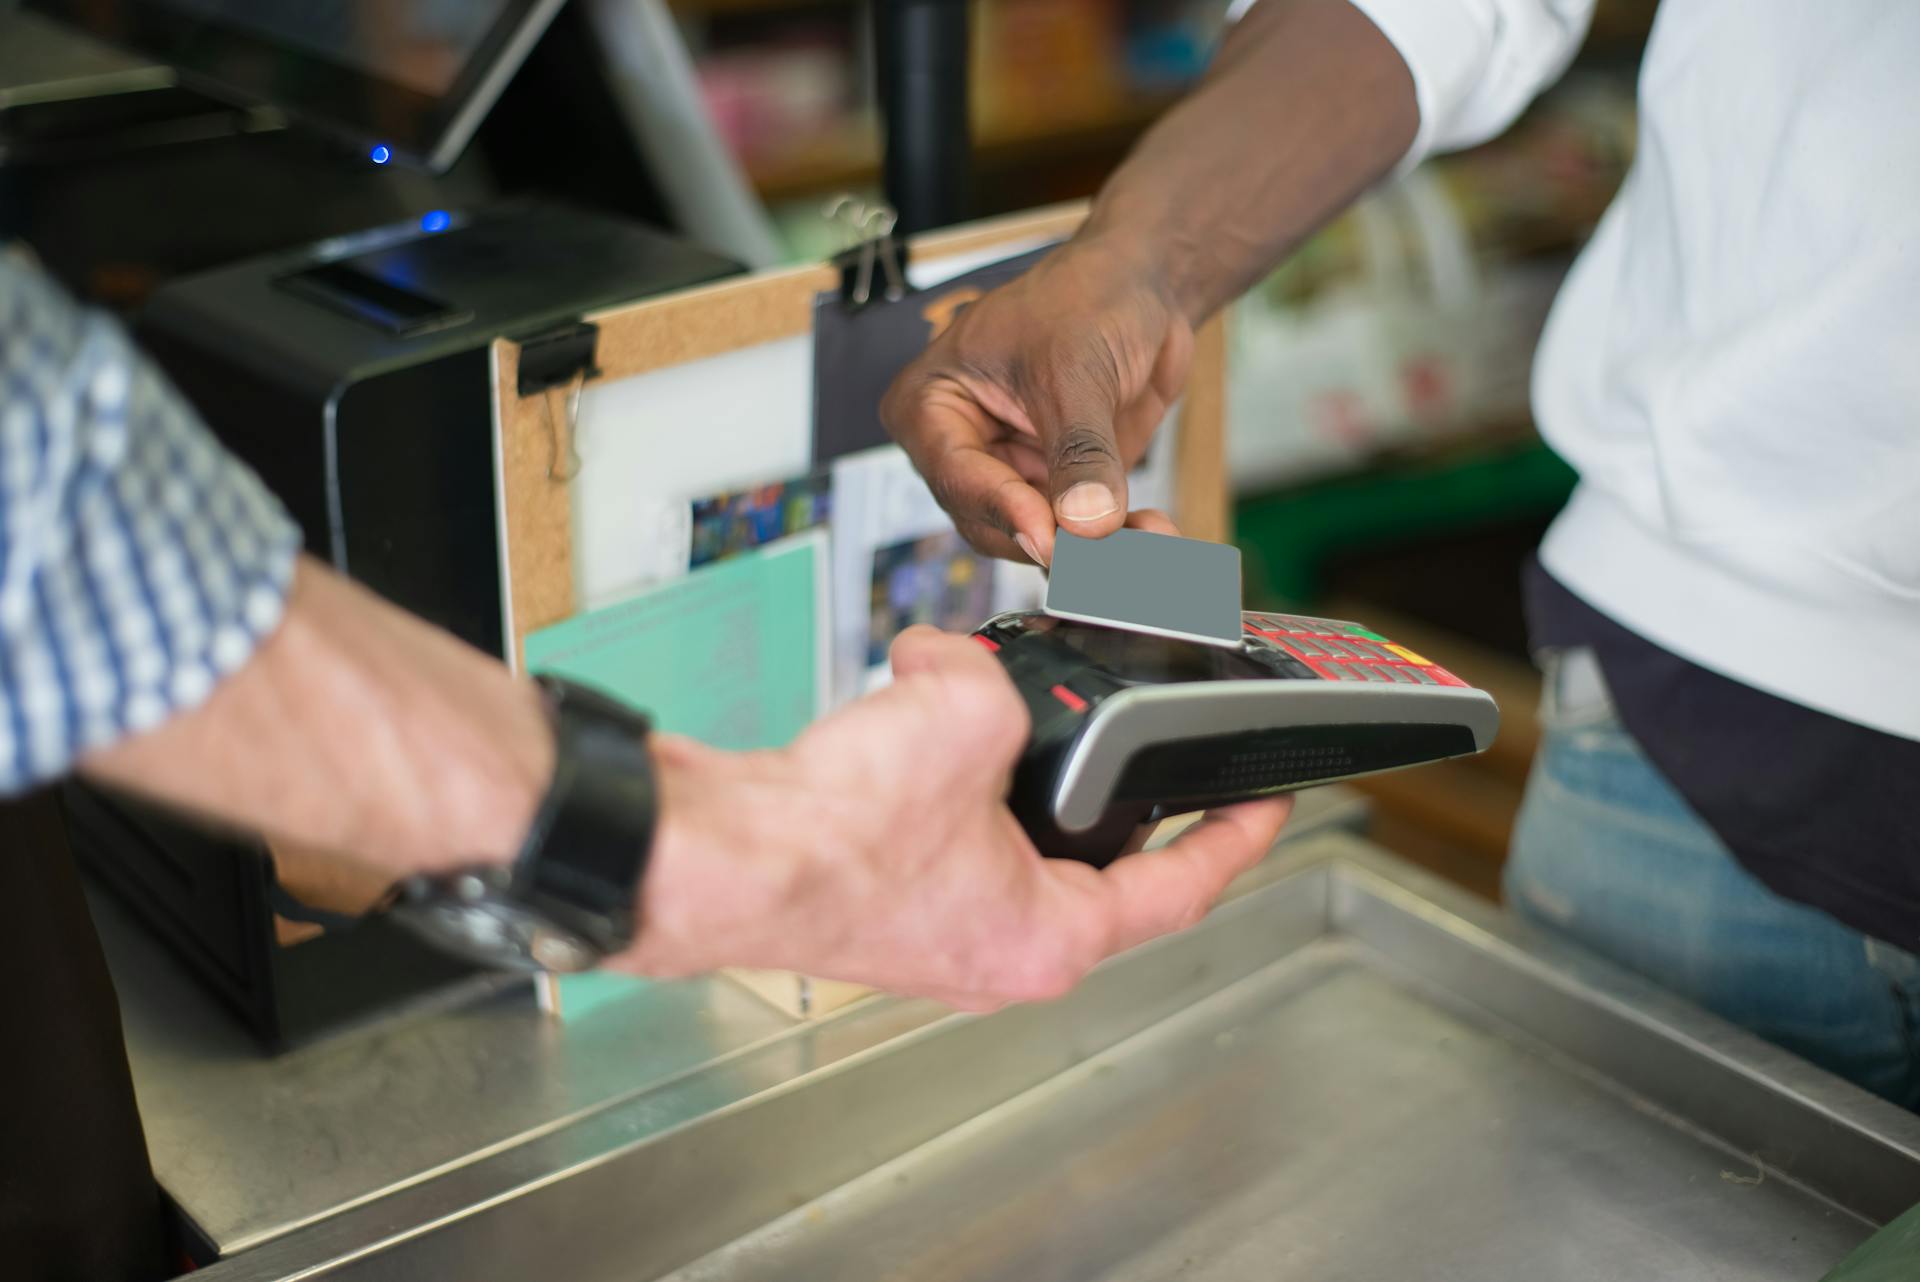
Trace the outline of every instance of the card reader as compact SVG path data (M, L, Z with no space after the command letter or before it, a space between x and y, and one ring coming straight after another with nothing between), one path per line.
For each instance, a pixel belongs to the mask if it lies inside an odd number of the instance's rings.
M1486 750L1494 740L1499 718L1494 699L1417 653L1354 623L1284 614L1244 612L1239 645L1227 647L1028 612L997 615L973 635L1002 662L1030 709L1032 736L1014 772L1008 804L1042 854L1103 866L1120 855L1140 825L1173 815Z

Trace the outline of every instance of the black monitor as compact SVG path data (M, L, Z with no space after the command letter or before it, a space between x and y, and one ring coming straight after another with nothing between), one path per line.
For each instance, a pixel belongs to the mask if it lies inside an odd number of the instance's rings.
M300 122L362 147L373 162L408 161L440 172L452 164L563 0L29 0L29 5L114 43L175 67L184 81L220 96L269 105Z

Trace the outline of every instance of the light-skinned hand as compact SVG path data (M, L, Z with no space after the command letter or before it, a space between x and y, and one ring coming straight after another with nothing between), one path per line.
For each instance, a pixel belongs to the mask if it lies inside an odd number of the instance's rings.
M1257 862L1272 844L1290 808L1287 798L1246 803L1212 813L1165 847L1124 857L1104 870L1039 856L1004 804L1011 771L1029 733L1027 710L997 661L967 638L916 627L893 646L894 683L819 722L783 751L730 755L677 738L657 741L663 819L645 889L638 945L615 965L653 975L686 975L726 965L780 968L931 998L971 1011L1060 996L1103 957L1198 921L1234 877Z

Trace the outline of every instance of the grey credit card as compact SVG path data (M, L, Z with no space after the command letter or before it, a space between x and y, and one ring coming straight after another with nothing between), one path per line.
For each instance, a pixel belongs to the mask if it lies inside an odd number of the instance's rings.
M1221 645L1236 645L1242 640L1240 551L1232 546L1124 528L1100 539L1083 538L1063 530L1057 532L1044 605L1045 612L1057 617Z

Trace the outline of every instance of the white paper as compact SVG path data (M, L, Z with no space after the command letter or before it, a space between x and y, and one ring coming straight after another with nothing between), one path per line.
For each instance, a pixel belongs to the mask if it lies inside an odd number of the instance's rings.
M873 623L871 604L876 552L900 543L951 530L952 523L902 451L891 445L844 456L833 465L832 570L833 684L836 700L842 702L886 683L889 674L885 664L868 665ZM995 561L990 613L1038 607L1045 580L1038 568Z
M949 528L950 521L899 447L884 446L843 456L832 464L833 485L831 614L832 618L833 686L836 700L843 702L868 689L866 660L871 627L870 596L875 552L881 548Z
M665 505L678 504L680 521L692 499L808 472L811 452L812 361L810 336L762 344L604 384L589 384L581 398L576 439L581 471L572 483L575 593L580 605L617 600L652 581L677 555L681 574L686 570L686 534L667 522ZM666 549L653 546L663 535L671 541Z
M617 510L619 547L622 553L617 575L602 570L591 581L583 574L576 579L576 594L580 610L594 610L618 603L636 591L684 576L689 568L692 529L691 506L687 499L636 496Z
M1037 236L989 246L970 252L943 257L927 262L909 261L906 271L908 283L913 289L929 289L981 267L1011 259L1060 241L1058 236Z

